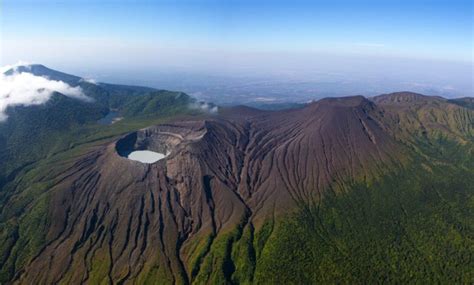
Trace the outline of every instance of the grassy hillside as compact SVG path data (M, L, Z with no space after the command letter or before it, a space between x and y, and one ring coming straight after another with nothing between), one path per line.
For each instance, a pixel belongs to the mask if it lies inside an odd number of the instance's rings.
M465 97L463 98L458 98L449 100L449 102L471 109L474 109L474 97Z
M474 247L474 158L472 150L458 145L448 145L440 141L440 154L435 158L444 163L420 160L398 173L382 178L372 185L356 184L343 194L327 196L320 204L308 203L278 225L262 252L261 257L257 262L254 280L256 284L376 284L381 282L392 284L420 283L441 284L470 284L474 277L473 251ZM463 154L454 159L449 155L453 153Z

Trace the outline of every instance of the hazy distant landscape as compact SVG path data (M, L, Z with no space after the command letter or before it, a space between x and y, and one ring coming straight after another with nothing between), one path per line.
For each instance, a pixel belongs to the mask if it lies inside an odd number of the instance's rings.
M331 61L321 63L317 55L308 55L306 62L300 59L301 65L299 69L292 69L282 63L271 67L270 71L265 72L260 66L261 59L251 64L248 70L234 66L218 66L223 72L209 71L204 68L199 71L169 70L161 71L153 69L145 71L139 70L130 73L118 70L103 72L83 71L83 73L99 81L145 86L173 90L180 90L198 99L222 105L232 105L245 104L258 107L272 104L305 103L326 97L358 95L374 96L380 94L404 90L450 98L472 96L474 92L472 81L472 69L470 64L459 62L445 62L441 61L434 64L427 60L397 60L381 58L373 59L364 57L358 58L352 58L343 63L343 67L331 65ZM405 70L401 74L398 70Z

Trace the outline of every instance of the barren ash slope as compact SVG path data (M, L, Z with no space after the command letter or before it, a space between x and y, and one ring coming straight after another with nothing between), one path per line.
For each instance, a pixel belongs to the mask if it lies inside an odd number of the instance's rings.
M2 266L14 272L8 282L23 284L76 284L80 283L155 284L248 284L403 282L415 281L468 283L472 281L473 192L474 162L473 157L474 111L460 102L404 92L378 96L370 99L361 96L322 99L302 109L270 112L238 107L221 110L219 115L197 120L178 120L151 126L87 148L66 159L57 159L29 173L29 182L19 185L42 193L42 202L29 205L27 211L36 215L21 214L15 236L4 237L6 247L0 260ZM128 160L123 154L136 149L146 149L171 154L152 165ZM26 242L28 251L17 248Z

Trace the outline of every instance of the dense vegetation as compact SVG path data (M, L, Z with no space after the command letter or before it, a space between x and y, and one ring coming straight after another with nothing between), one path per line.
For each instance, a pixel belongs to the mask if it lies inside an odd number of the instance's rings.
M445 145L440 148L440 154L446 159L430 164L419 161L401 172L385 177L371 185L360 184L354 185L346 192L328 195L320 204L307 204L279 225L266 245L258 262L255 277L256 283L297 284L332 284L336 283L355 284L375 284L381 282L395 284L417 283L432 284L470 284L474 277L474 158L472 153L460 146ZM463 159L460 154L456 165L450 155L454 153L464 154ZM437 163L452 160L452 164Z
M474 98L472 97L466 97L462 98L458 98L449 100L449 102L471 109L474 109Z

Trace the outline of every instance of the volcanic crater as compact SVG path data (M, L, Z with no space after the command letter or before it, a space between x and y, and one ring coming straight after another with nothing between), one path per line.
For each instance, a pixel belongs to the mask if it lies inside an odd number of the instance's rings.
M180 143L184 145L191 142L196 141L202 138L205 132L202 126L197 126L196 123L186 123L174 125L161 125L148 128L127 134L116 142L115 147L116 152L119 156L144 163L154 163L165 158L173 152Z

